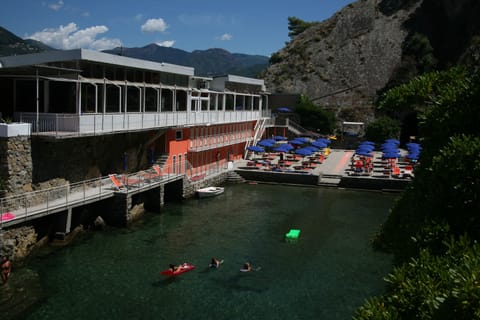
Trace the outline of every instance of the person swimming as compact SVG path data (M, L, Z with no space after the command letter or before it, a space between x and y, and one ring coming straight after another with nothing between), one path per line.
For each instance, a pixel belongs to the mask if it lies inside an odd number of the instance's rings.
M172 272L176 272L179 271L182 266L183 265L176 266L173 264L169 264L169 268Z
M217 268L219 267L221 262L219 262L221 261L215 258L212 258L210 263L209 266L211 268Z
M239 271L246 272L250 272L252 269L251 264L249 262L245 262L245 264L244 264L242 269Z

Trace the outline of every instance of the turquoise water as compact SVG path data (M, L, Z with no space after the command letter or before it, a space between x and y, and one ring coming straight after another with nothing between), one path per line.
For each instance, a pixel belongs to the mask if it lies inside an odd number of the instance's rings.
M13 277L31 279L20 285L18 280L9 286L23 286L23 296L33 296L40 301L21 315L24 319L170 319L174 318L199 319L350 319L353 311L369 296L382 293L384 286L383 278L391 268L391 256L372 251L369 240L384 220L394 197L388 194L318 188L242 184L227 186L224 195L209 199L189 199L180 204L167 204L162 214L146 214L142 220L129 228L87 233L76 240L71 246L55 250L43 250ZM174 278L166 278L158 273L170 263L178 263L190 262L198 267L194 270ZM290 228L301 229L300 239L294 243L285 242L284 236ZM216 270L206 268L212 256L223 259L224 263ZM256 271L245 273L238 272L245 261L250 261Z

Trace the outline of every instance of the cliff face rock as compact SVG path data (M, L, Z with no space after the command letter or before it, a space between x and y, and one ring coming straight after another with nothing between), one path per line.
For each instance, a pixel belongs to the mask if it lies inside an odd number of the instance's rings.
M272 56L271 64L264 76L267 86L273 93L294 94L304 94L317 104L335 112L340 120L369 122L374 116L373 105L379 94L385 89L406 81L417 75L426 72L445 69L457 64L465 64L470 68L478 68L480 61L480 21L477 17L480 12L480 2L476 0L358 0L342 9L329 19L310 27L298 35L281 50Z
M329 19L302 32L277 54L280 62L270 66L265 76L265 81L272 92L285 93L300 93L307 96L318 104L337 111L337 116L345 118L353 117L348 112L356 112L355 120L368 120L372 116L371 112L358 111L372 106L376 93L385 86L402 57L402 44L407 34L402 25L417 7L418 3L401 8L397 8L394 15L388 15L381 12L377 0L361 0L347 6Z
M382 89L389 80L396 67L400 63L402 55L402 44L407 34L402 25L417 6L413 5L397 10L395 15L387 15L381 12L377 0L362 0L349 5L327 20L306 30L294 39L278 53L280 62L270 66L264 79L272 92L304 94L317 103L336 112L338 117L348 120L367 121L373 116L372 105L378 90Z

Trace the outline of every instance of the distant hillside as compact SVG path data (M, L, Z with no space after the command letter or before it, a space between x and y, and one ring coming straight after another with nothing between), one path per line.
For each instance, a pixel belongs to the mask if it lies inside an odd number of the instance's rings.
M51 50L55 50L54 49L44 44L34 40L24 40L7 30L0 26L0 56L18 55L23 54L33 53Z
M232 74L249 77L256 77L268 67L269 59L267 56L240 54L232 53L222 49L195 50L191 53L183 50L172 48L162 47L155 44L151 44L144 47L138 48L117 48L110 50L106 50L103 52L152 61L169 63L193 67L196 75L207 76ZM56 50L40 42L29 39L24 40L4 28L0 27L0 56L18 55L52 50Z
M183 50L172 48L162 47L155 44L151 44L144 47L138 48L116 48L112 50L106 50L104 52L153 61L171 63L186 66L194 67L196 75L206 76L232 74L251 77L255 77L263 70L267 68L269 58L265 56L255 55L239 54L231 53L222 49L196 50L190 53Z
M342 9L330 18L307 29L296 36L280 51L272 55L270 66L265 74L265 82L271 92L287 94L303 94L314 100L316 104L326 107L335 112L340 119L350 121L370 121L373 117L373 106L380 93L387 88L406 81L419 74L434 70L440 70L459 63L465 63L474 66L480 63L480 2L476 0L358 0Z

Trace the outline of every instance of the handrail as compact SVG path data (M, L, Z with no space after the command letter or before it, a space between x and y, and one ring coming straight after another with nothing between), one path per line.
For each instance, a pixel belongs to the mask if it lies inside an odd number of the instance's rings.
M261 119L261 113L259 110L247 111L217 111L209 110L198 112L176 111L150 112L104 113L61 114L51 113L40 113L38 120L36 113L23 112L14 114L14 118L21 122L32 123L32 134L63 136L95 135L127 131L145 130L190 125L206 125L211 123L222 124L250 121Z
M184 161L171 165L165 165L159 168L159 173L152 169L128 174L116 174L120 183L120 188L116 188L109 176L105 176L73 183L67 183L63 185L41 190L34 191L6 197L0 198L0 214L7 213L14 213L15 216L13 220L17 223L25 222L33 217L41 216L45 215L110 197L119 192L124 193L137 192L177 179L186 177L191 182L199 181L207 177L223 172L228 168L227 164L227 160L223 159L213 163L195 169L188 161ZM0 219L0 230L5 224L12 225L11 220L4 221Z

